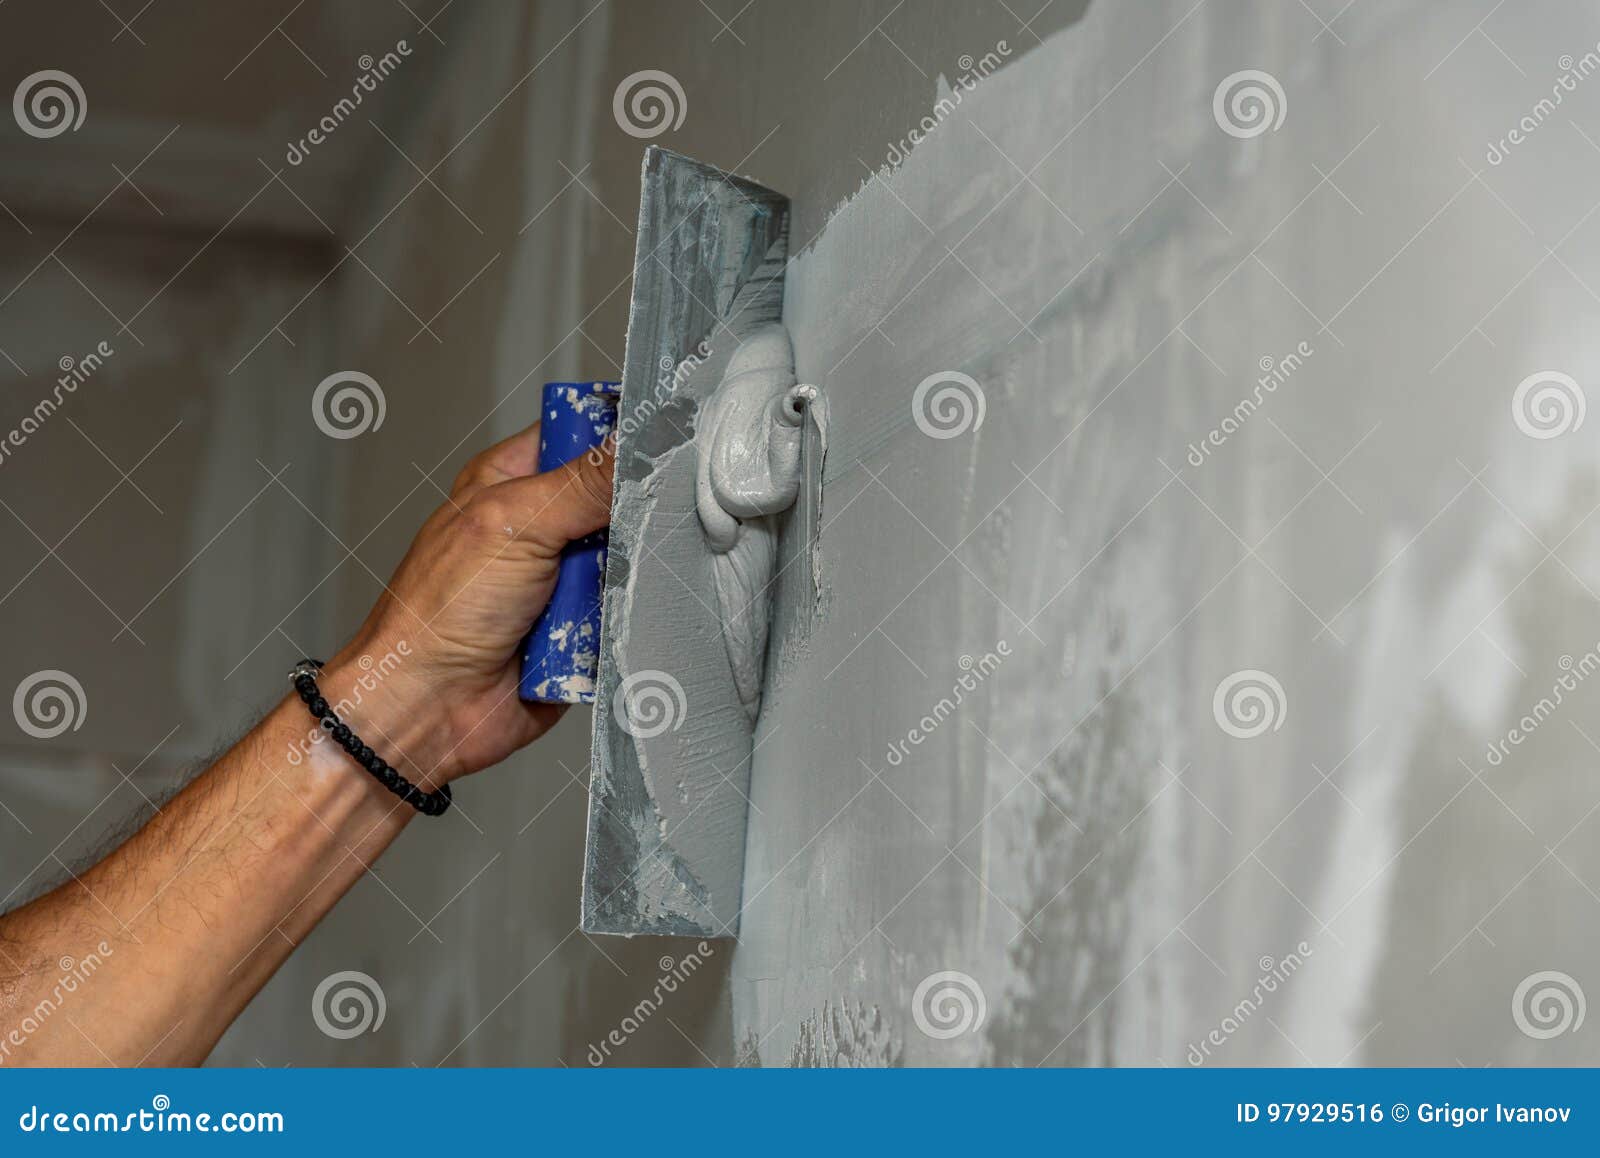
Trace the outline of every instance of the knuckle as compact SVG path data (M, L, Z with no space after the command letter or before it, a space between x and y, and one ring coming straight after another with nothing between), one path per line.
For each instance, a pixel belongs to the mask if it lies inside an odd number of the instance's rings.
M480 536L501 539L514 537L517 523L514 511L501 497L481 493L467 502L462 511L461 520L469 531Z
M574 471L572 485L582 499L601 509L609 509L611 501L611 488L600 474L598 469L580 469Z
M452 485L452 493L456 493L466 488L484 484L490 479L485 453L481 452L468 460L456 477Z

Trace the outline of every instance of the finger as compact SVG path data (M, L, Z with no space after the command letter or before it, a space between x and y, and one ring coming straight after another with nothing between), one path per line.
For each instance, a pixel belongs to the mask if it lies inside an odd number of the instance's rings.
M481 451L470 459L452 484L451 498L460 504L483 488L512 479L533 475L537 469L541 424L536 422L529 427Z
M473 505L482 508L487 525L512 538L536 545L554 555L569 542L603 528L610 522L615 446L609 438L606 443L554 470L524 478L511 479L485 488L474 497Z

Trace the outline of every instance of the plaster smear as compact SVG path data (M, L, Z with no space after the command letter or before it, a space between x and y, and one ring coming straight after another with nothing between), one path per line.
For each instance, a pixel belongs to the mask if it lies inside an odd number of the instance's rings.
M785 317L801 378L826 390L832 412L818 563L828 578L826 610L765 708L754 767L741 942L733 972L734 1027L769 1062L826 1055L803 1044L815 1010L874 1008L908 1064L1235 1064L1519 1058L1527 1050L1503 1012L1516 981L1544 962L1595 951L1593 933L1537 920L1541 884L1523 845L1559 840L1592 804L1575 729L1547 724L1495 768L1479 759L1595 641L1594 431L1571 424L1559 439L1529 438L1509 411L1516 384L1541 366L1594 374L1583 290L1526 252L1502 199L1570 226L1591 207L1560 181L1481 192L1457 163L1516 100L1469 61L1423 80L1414 63L1449 51L1451 6L1420 3L1346 12L1337 53L1315 45L1286 8L1178 4L1092 5L1085 19L984 81L895 170L878 172L788 269ZM1271 71L1289 100L1282 129L1241 137L1217 123L1213 97L1224 78L1249 66ZM1312 349L1255 415L1197 466L1185 452L1251 391L1275 351ZM1268 671L1284 691L1259 733L1216 719L1213 694L1230 677ZM1194 1063L1193 1047L1303 942L1305 966ZM957 1033L927 1032L926 979L959 972L973 1001ZM977 656L1008 655L969 695L950 694ZM1485 913L1514 933L1475 937ZM1318 180L1336 164L1347 201ZM1493 348L1473 333L1489 306ZM1593 1050L1563 1038L1564 1059Z
M792 348L783 326L774 324L751 333L734 353L718 389L701 412L696 431L699 454L696 482L696 510L713 554L712 571L731 672L741 702L752 726L759 712L770 615L770 589L778 552L778 515L794 504L800 490L802 447L807 407L818 398L815 387L794 385Z

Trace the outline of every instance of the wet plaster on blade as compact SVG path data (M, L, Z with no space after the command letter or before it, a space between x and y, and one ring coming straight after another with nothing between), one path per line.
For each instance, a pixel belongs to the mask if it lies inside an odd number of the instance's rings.
M653 826L634 830L642 849L658 844L672 853L645 859L637 876L640 908L669 921L677 914L716 922L704 882L734 888L742 872L747 802L743 792L730 789L729 776L749 767L753 729L738 692L723 635L726 605L750 606L764 619L768 613L760 594L772 577L717 595L719 558L694 538L702 533L698 520L683 515L695 509L699 442L688 440L656 458L646 483L615 520L638 526L638 541L652 547L632 561L630 581L620 593L612 655L619 670L629 672L670 671L682 686L684 709L676 728L657 736L643 735L635 750L652 805ZM814 491L822 459L824 409L819 401L807 410L798 432L813 449L797 454L782 488L788 494L810 479ZM714 349L688 375L683 387L689 396L724 377L729 357ZM792 521L786 511L762 517L774 520L774 548L786 544ZM814 514L800 513L798 550L810 552ZM755 663L756 678L776 679L782 663ZM680 414L697 432L704 413ZM647 615L635 601L643 594L652 601ZM792 655L796 631L784 637ZM817 465L802 471L802 459Z
M638 526L638 541L653 547L632 559L627 584L622 590L612 654L617 670L631 673L655 671L670 672L683 690L681 719L663 736L635 736L633 746L651 808L633 822L639 849L662 848L660 855L643 857L635 875L638 911L669 924L678 918L699 922L713 919L702 875L717 879L737 876L740 866L713 858L709 873L697 874L688 866L698 855L716 856L719 848L742 848L743 813L723 799L707 799L703 793L713 786L696 781L695 768L736 768L748 758L747 724L731 687L709 561L686 550L669 565L660 555L671 542L687 548L700 529L685 513L694 510L695 443L690 439L661 455L637 497L637 508L615 512L613 520ZM726 358L713 355L693 371L688 387L719 374ZM648 612L636 602L642 592L650 601ZM659 629L670 624L676 628L670 636ZM695 832L708 833L708 839L695 841ZM692 427L699 415L685 414Z
M817 417L811 408L819 394L813 386L796 386L790 340L780 324L771 324L748 335L735 352L719 386L702 411L697 426L696 510L712 555L712 575L729 665L738 695L753 730L759 713L770 623L773 579L779 554L780 516L794 505L801 489L805 439Z

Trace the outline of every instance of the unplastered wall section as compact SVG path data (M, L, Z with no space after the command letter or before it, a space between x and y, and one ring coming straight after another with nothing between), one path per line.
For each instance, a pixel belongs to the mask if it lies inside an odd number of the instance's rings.
M0 390L6 432L18 434L0 466L0 623L4 623L7 689L31 688L0 751L0 910L9 909L77 872L113 836L130 832L207 757L233 741L279 692L280 644L260 649L307 569L330 565L323 534L275 478L308 495L327 484L327 466L299 398L282 389L303 355L323 347L323 318L297 317L271 342L263 341L319 275L322 254L313 246L248 235L217 239L165 226L153 209L140 224L51 219L44 205L25 205L0 251ZM329 606L314 596L304 602L296 630L328 623Z

